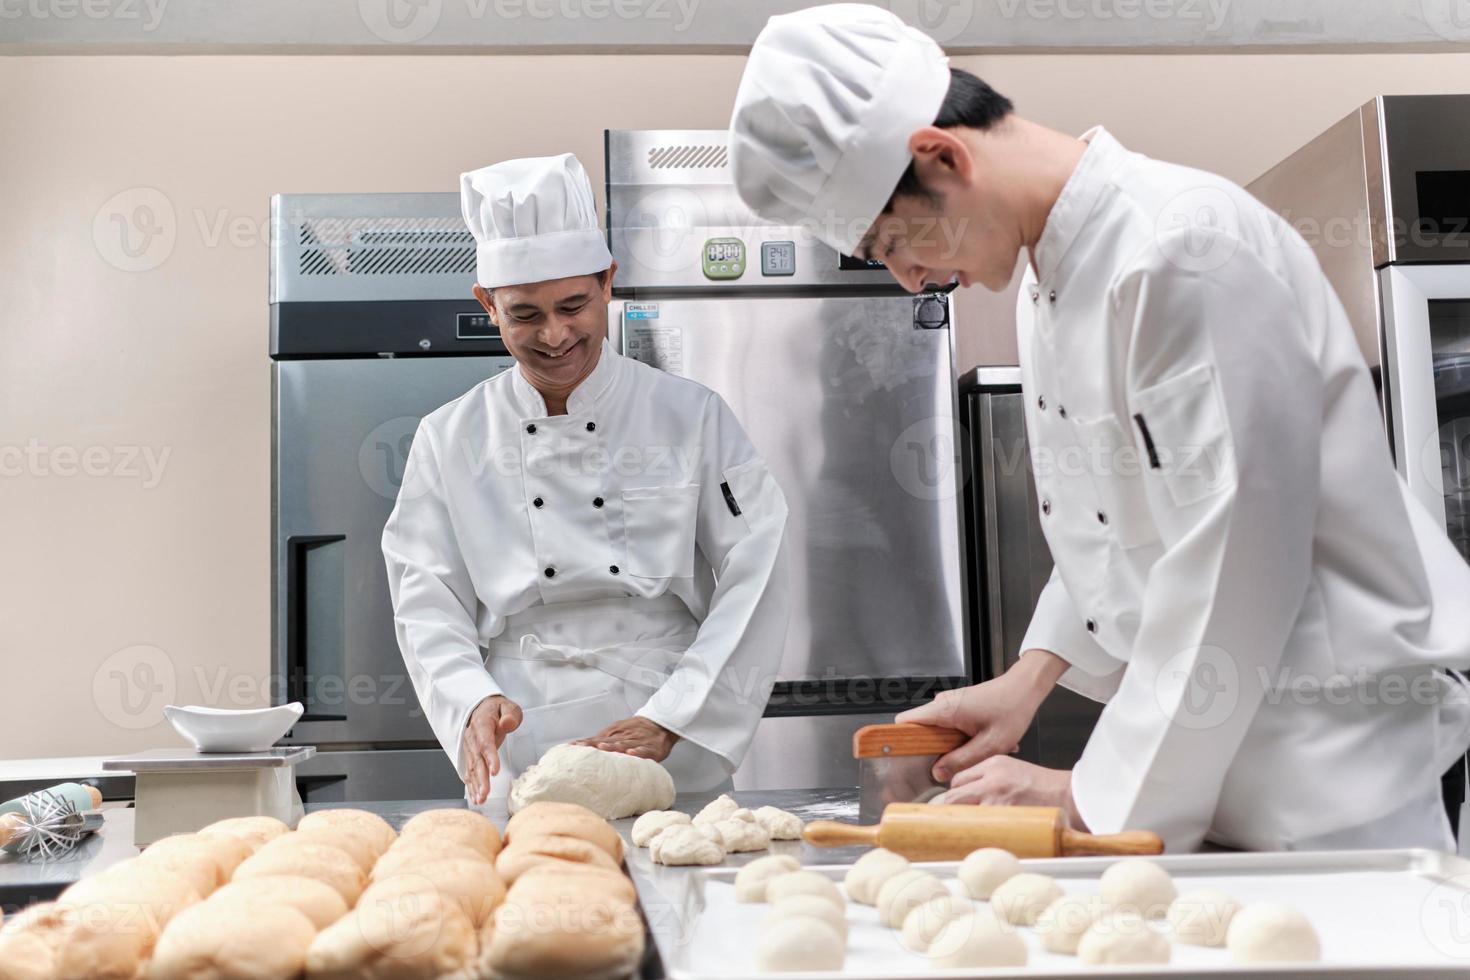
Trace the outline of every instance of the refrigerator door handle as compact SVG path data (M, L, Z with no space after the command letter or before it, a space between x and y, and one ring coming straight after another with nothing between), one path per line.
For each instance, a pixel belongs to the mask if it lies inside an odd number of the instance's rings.
M286 586L287 598L287 623L284 660L286 701L301 701L306 709L300 721L346 721L345 701L338 705L339 710L323 710L317 695L323 679L335 680L337 689L344 692L347 687L343 659L343 580L345 535L292 535L287 538Z

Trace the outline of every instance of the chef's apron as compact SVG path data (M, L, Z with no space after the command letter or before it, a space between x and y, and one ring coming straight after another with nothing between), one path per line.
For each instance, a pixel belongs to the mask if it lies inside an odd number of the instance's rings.
M654 598L630 597L534 606L507 617L505 629L486 645L485 665L506 696L523 708L523 724L508 736L501 749L502 773L492 781L492 797L505 796L512 780L554 746L595 735L612 723L632 717L648 703L682 696L663 687L697 635L699 624L677 596L666 595ZM706 793L728 791L733 784L720 757L682 737L662 765L672 774L677 792Z

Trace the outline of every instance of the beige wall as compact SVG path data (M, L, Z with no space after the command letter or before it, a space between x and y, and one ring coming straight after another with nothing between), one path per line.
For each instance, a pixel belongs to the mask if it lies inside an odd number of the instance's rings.
M258 704L268 660L269 448L265 222L271 192L450 190L460 171L504 157L574 150L600 183L602 128L723 127L742 61L739 57L547 57L135 58L0 58L0 407L0 630L2 758L130 751L172 741L158 711L166 700ZM1113 56L1017 56L960 59L1014 98L1023 113L1071 132L1101 121L1133 148L1246 180L1377 92L1470 91L1470 55ZM1008 362L1015 356L1006 305L971 291L961 326L962 360ZM93 219L120 192L128 214L153 203L153 225L175 229L172 250L152 269L125 272L119 265L156 263L167 235L135 261L118 250L118 229Z

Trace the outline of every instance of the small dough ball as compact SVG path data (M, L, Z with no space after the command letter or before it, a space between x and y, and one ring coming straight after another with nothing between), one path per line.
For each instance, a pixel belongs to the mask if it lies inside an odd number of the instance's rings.
M996 888L990 898L990 905L995 915L1003 921L1012 925L1033 926L1047 907L1063 895L1063 891L1051 877L1036 873L1024 872L1008 879Z
M55 953L49 944L40 936L24 931L0 933L0 980L51 980L55 967Z
M594 810L576 803L563 802L548 800L541 800L528 804L509 817L504 830L504 844L513 843L517 834L537 836L536 826L549 817L559 815L601 818Z
M1297 908L1281 903L1269 902L1246 906L1235 914L1227 930L1227 946L1235 963L1317 962L1321 957L1320 939L1310 921Z
M255 980L294 980L303 970L307 951L318 931L305 914L290 906L264 905L249 910L226 903L205 902L187 909L171 921L157 943L147 974L149 980L230 980L246 976Z
M157 941L160 930L160 923L146 908L132 901L122 899L106 903L94 903L74 908L66 915L54 964L54 980L132 980L140 974Z
M636 819L631 829L630 835L633 845L640 847L648 847L652 840L665 829L673 826L690 824L692 820L689 815L679 811L670 810L649 811Z
M1100 917L1083 935L1078 943L1077 954L1080 961L1090 965L1123 965L1160 964L1169 962L1171 955L1171 945L1165 937L1153 929L1143 917L1133 912L1109 912Z
M911 868L888 879L879 891L876 905L880 922L892 929L900 929L905 918L912 910L936 897L949 894L947 887L931 873Z
M164 838L147 847L140 856L141 860L189 877L201 897L206 897L230 879L237 867L254 853L250 845L241 839L225 836L208 836L196 834L182 834Z
M1225 945L1228 927L1241 906L1228 895L1216 889L1203 889L1183 894L1169 906L1167 918L1175 942L1196 946L1217 947Z
M396 840L397 834L386 820L376 814L358 809L326 809L306 814L297 824L297 831L320 829L332 830L342 828L354 830L374 842L379 854L385 852Z
M777 875L768 880L766 888L766 900L773 904L793 895L804 894L812 894L826 899L839 908L845 908L845 903L841 894L835 883L828 878L816 872L803 870Z
M254 849L258 849L266 843L290 831L289 826L277 818L266 816L248 816L220 820L205 827L198 833L208 836L228 836L243 840Z
M363 893L358 902L358 908L370 901L398 902L406 895L424 892L431 892L459 906L476 929L483 925L506 897L506 886L490 866L481 862L442 860L421 865L413 871L375 880Z
M65 930L74 912L73 908L56 901L51 901L30 905L11 916L0 930L0 937L23 933L41 939L54 954L63 942Z
M259 854L293 850L298 847L308 844L333 847L346 853L365 874L370 873L379 857L375 844L360 832L346 827L331 831L319 828L293 832L275 839L262 846L256 853Z
M818 971L833 972L842 970L846 952L844 939L828 921L810 916L793 916L771 924L762 930L757 946L757 968L763 972L799 972Z
M973 908L969 902L951 894L947 893L932 898L911 910L903 920L901 942L908 951L920 954L927 954L933 941L948 923L965 915L972 914Z
M524 870L537 864L558 860L597 865L617 873L620 867L603 849L592 843L575 837L554 835L538 837L519 837L504 849L496 860L495 870L507 884L513 883ZM401 869L411 871L412 866Z
M241 914L249 914L256 908L272 906L285 906L294 908L306 916L318 932L347 914L349 908L340 893L329 885L321 881L296 875L276 875L233 881L209 896L208 903L216 906L228 903L237 903L243 910Z
M518 844L524 844L531 840L548 836L577 838L594 845L605 851L615 864L621 864L624 854L623 839L608 821L589 812L585 814L549 814L532 826L521 825L514 842Z
M981 910L955 919L944 926L928 947L932 965L939 969L967 969L993 967L1015 967L1027 965L1028 953L1026 943L1012 928L988 911Z
M848 895L856 903L875 906L879 890L887 879L908 869L911 863L899 854L880 848L871 851L859 858L845 876L844 885Z
M1035 929L1047 951L1069 955L1076 955L1081 938L1096 921L1108 911L1106 904L1096 895L1066 894L1053 901L1043 912L1035 923Z
M398 841L376 861L371 870L370 878L375 879L412 871L419 865L430 861L449 860L480 862L492 867L493 863L481 853L456 841L425 835L417 835L413 838Z
M544 977L560 980L611 980L632 975L644 953L644 924L634 905L602 891L584 889L575 895L566 892L566 879L527 876L518 881L481 936L483 953L481 962L495 977L522 980Z
M235 873L234 880L245 880L256 877L280 875L299 875L321 881L337 890L349 907L355 904L365 885L367 877L355 861L342 849L319 844L303 843L287 848L263 849L240 865Z
M1023 872L1021 861L1008 851L994 847L979 849L968 854L961 863L957 875L970 897L979 900L989 900L995 889L1008 880Z
M718 834L722 846L727 854L751 852L768 849L770 842L770 836L760 824L735 818L701 826L700 830Z
M766 901L766 887L770 879L777 875L801 870L801 863L794 858L786 855L772 855L759 858L740 868L736 875L734 883L737 902L758 903Z
M650 859L655 863L671 866L706 866L718 864L724 860L725 852L721 842L711 838L692 825L675 825L661 832L649 845Z
M637 903L637 892L632 882L624 873L610 871L600 866L564 861L555 861L539 864L525 870L518 876L516 884L545 890L558 889L569 896L578 896L593 892L607 895L629 904ZM531 886L532 881L541 884Z
M727 793L715 799L700 810L693 818L692 822L697 825L716 822L729 818L741 808Z
M825 897L814 894L798 894L791 895L772 905L765 919L765 928L770 928L774 923L791 916L807 916L821 919L837 930L845 942L849 933L849 926L845 914L845 909L834 904Z
M59 904L72 906L122 904L147 910L149 916L156 921L160 929L177 913L201 900L201 896L190 879L156 863L151 864L138 857L121 862L94 876L82 879L66 889L58 899Z
M1131 859L1118 862L1106 869L1100 879L1100 895L1110 910L1136 914L1149 919L1166 917L1168 908L1178 895L1170 874L1157 864L1144 859Z
M306 953L306 977L336 980L391 980L438 977L462 969L477 955L477 935L460 907L432 893L403 894L397 901L375 901L362 906L317 935Z
M399 831L399 839L412 839L420 834L454 841L481 853L487 859L493 861L502 848L501 835L493 822L478 812L463 808L442 808L423 811L410 818Z
M754 812L754 820L762 826L773 841L801 839L804 825L801 818L790 812L771 806L762 806Z

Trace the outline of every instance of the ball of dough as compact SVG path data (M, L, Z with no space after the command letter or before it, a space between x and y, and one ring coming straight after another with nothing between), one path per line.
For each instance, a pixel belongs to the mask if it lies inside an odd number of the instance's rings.
M506 900L482 934L483 962L497 978L557 978L561 980L612 980L630 975L640 962L644 949L644 926L635 906L602 889L583 888L573 895L565 888L566 880L555 876L525 877L513 886Z
M1027 947L1024 941L1014 930L987 911L976 911L949 921L930 944L929 951L932 965L939 969L967 969L991 967L1013 967L1026 965L1028 957Z
M901 940L903 947L914 953L926 954L934 940L947 924L955 919L973 913L973 908L969 902L951 894L947 893L934 897L911 910L903 920Z
M718 839L726 853L740 853L764 850L770 846L770 836L760 824L735 818L731 818L713 823L702 825L699 829L712 839Z
M228 836L242 840L255 849L290 831L289 826L277 818L266 816L248 816L220 820L205 827L198 833L208 836Z
M529 803L519 809L507 820L503 836L505 844L511 843L517 834L524 833L529 836L536 836L536 826L548 817L564 815L600 818L596 812L580 804L547 800Z
M844 908L845 904L840 891L830 879L816 872L803 870L777 875L768 880L766 890L766 900L770 903L774 904L790 896L801 894L812 894L826 899L839 908Z
M164 838L147 847L140 856L140 861L188 877L201 897L206 897L230 879L237 867L253 853L250 845L238 838L192 834L185 834Z
M1062 896L1063 891L1051 877L1036 873L1024 872L1008 879L996 888L989 899L993 913L1000 919L1008 924L1034 926L1040 916L1051 903Z
M483 925L506 896L506 886L490 866L481 862L442 860L420 865L413 871L375 880L363 893L358 902L358 908L371 901L401 902L406 895L431 892L461 908L476 929Z
M248 914L253 908L271 906L289 906L304 914L318 931L335 922L348 912L349 908L339 892L321 881L296 875L277 875L234 881L224 886L209 897L208 902L215 905L235 903L242 908L241 914Z
M797 894L791 895L772 905L765 921L767 927L785 918L795 916L807 916L821 919L837 930L845 942L849 933L849 926L845 914L845 909L834 904L825 897L814 894Z
M630 835L633 845L640 847L647 847L655 837L664 830L673 826L691 824L691 816L679 811L665 810L647 812L636 819L631 829Z
M567 861L597 865L615 872L619 871L619 866L601 847L579 838L560 836L525 837L521 835L501 852L495 863L495 870L507 884L513 883L526 868L550 861ZM402 870L413 870L408 866Z
M125 904L130 907L145 909L161 929L174 915L202 899L191 880L157 863L149 863L138 857L121 862L94 876L81 879L63 892L58 900L59 904L72 906Z
M231 980L247 976L253 980L292 980L302 973L307 951L318 931L306 915L291 906L263 905L249 910L231 904L206 902L187 909L172 920L159 939L148 969L148 980Z
M443 808L420 812L408 820L399 831L399 839L412 838L420 834L454 841L479 852L489 860L494 860L502 848L501 835L493 822L478 812L462 808Z
M844 939L829 922L810 916L793 916L770 924L762 930L757 946L756 956L758 969L764 972L837 971L842 970L846 952Z
M674 801L675 791L672 777L659 763L623 753L603 751L591 746L564 744L553 748L514 780L509 794L509 809L514 813L537 801L547 800L580 804L609 820L633 816L652 810L668 809Z
M138 976L156 944L160 930L159 922L146 908L132 901L123 899L106 903L99 902L73 908L66 916L54 964L54 980L133 980Z
M398 841L383 854L372 867L370 877L374 879L411 871L419 865L429 861L448 860L478 862L494 868L493 862L485 858L482 852L471 849L456 841L425 835L418 835L410 839Z
M346 853L365 874L371 872L379 856L376 845L360 832L347 828L330 831L319 828L293 832L270 841L257 850L256 854L272 853L292 850L303 845L315 845L333 847Z
M309 978L392 980L437 977L462 969L475 957L478 948L476 933L460 907L430 892L401 895L398 901L377 901L361 906L316 936L306 953L306 973Z
M1097 895L1067 894L1056 899L1044 910L1035 923L1035 930L1048 951L1075 956L1082 937L1094 923L1108 911L1106 904Z
M1143 917L1133 912L1109 912L1098 918L1078 942L1077 955L1080 961L1090 965L1157 964L1170 962L1171 946L1165 937L1153 929Z
M515 881L517 885L533 882L543 882L538 887L545 889L558 888L567 895L576 896L587 894L589 890L595 893L604 893L630 904L636 903L637 897L636 889L629 878L621 872L610 871L600 866L564 861L553 861L533 866L522 872Z
M1145 918L1163 918L1178 893L1168 872L1154 862L1142 859L1128 859L1110 866L1100 878L1100 895L1110 910L1137 914Z
M1021 863L1011 852L998 848L984 848L968 853L961 863L957 875L970 897L979 900L989 900L995 889L1008 880L1024 872Z
M759 858L740 868L736 875L734 883L736 898L738 902L757 903L766 902L766 887L770 879L777 875L801 870L800 862L794 858L786 855L771 855Z
M0 934L0 980L51 980L55 967L55 954L50 945L39 936L22 931Z
M712 824L729 818L741 808L731 796L724 794L712 801L701 809L693 818L693 823L697 825L706 824Z
M705 866L719 864L724 860L725 853L722 843L707 836L693 825L676 825L661 832L649 845L650 859L655 863L672 866Z
M396 840L397 834L386 820L376 814L363 810L345 808L315 811L302 817L295 828L299 831L321 829L329 831L340 828L353 830L373 841L380 854L386 851Z
M888 879L879 891L876 904L880 921L892 930L901 928L905 918L912 910L936 897L949 894L947 887L936 877L928 872L910 869Z
M1203 889L1183 894L1169 906L1167 918L1175 942L1191 945L1217 947L1225 945L1228 929L1233 918L1240 908L1239 904L1225 893L1214 889Z
M534 824L518 826L516 835L511 843L522 844L532 839L548 836L571 837L583 840L604 850L615 863L621 863L623 856L623 839L610 823L593 813L579 814L548 814Z
M1286 904L1270 902L1246 906L1235 914L1227 930L1227 946L1233 960L1238 963L1315 962L1321 959L1320 939L1312 924L1299 910Z
M772 806L762 806L754 812L754 820L765 829L771 840L798 840L802 838L803 821L796 815Z
M275 849L269 852L264 848L241 864L235 873L234 880L246 880L251 878L278 875L299 875L320 881L330 886L340 894L349 907L355 904L365 885L367 877L353 859L341 849L319 844L303 843L292 847Z
M879 890L887 879L909 868L910 862L899 854L881 848L870 851L862 856L847 873L844 879L844 886L849 897L857 903L871 906L876 903Z
M0 930L0 937L23 933L42 940L54 954L59 948L64 939L64 932L75 909L55 901L32 904L8 918Z

